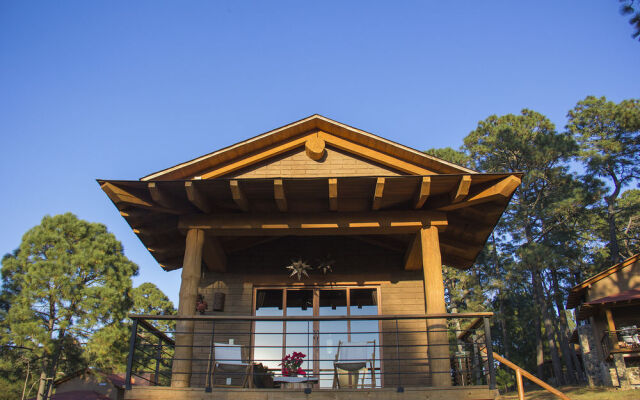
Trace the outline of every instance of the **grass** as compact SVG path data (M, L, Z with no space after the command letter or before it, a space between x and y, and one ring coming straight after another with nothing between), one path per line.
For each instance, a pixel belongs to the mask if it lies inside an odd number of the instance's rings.
M571 400L634 400L640 398L640 389L621 390L614 388L596 387L598 388L578 387L565 386L558 389L566 394ZM557 397L543 389L525 390L525 399L530 400L546 400L557 399ZM499 400L511 400L518 399L517 392L510 392L500 396Z

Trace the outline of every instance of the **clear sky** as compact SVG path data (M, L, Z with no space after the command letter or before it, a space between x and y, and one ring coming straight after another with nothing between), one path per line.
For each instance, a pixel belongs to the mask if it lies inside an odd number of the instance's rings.
M141 267L134 284L153 281L177 304L179 272L163 273L95 182L95 178L134 179L316 113L419 149L450 146L456 148L479 121L492 114L518 113L525 106L547 115L561 130L567 111L588 94L604 96L616 101L640 96L640 43L631 39L632 30L615 0L587 1L258 1L254 2L192 1L0 1L0 134L2 149L0 160L0 254L17 248L24 232L41 221L42 216L70 211L86 220L104 223L124 244L127 256Z

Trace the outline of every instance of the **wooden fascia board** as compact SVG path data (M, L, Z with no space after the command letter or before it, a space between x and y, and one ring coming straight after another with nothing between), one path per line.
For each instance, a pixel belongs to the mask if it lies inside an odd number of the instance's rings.
M423 227L436 226L442 230L446 228L447 223L446 214L423 211L400 212L387 212L353 213L319 213L297 214L293 213L264 215L236 214L185 215L180 218L179 229L202 229L210 231L217 235L226 236L274 236L294 235L303 236L326 235L398 234L416 232Z
M337 136L327 132L319 131L317 135L328 144L341 150L357 155L361 157L389 167L402 172L417 175L430 175L437 174L437 172L419 166L369 147L364 146Z
M415 164L423 165L426 170L438 169L442 173L478 173L476 171L457 165L370 133L330 119L316 114L238 143L174 166L148 175L139 180L143 181L160 180L183 179L195 176L199 171L215 169L217 165L232 162L234 158L243 157L250 152L277 142L285 141L292 137L314 129L321 129L327 131L334 131L345 139L362 143L371 143L383 153L392 153L398 158L409 161Z

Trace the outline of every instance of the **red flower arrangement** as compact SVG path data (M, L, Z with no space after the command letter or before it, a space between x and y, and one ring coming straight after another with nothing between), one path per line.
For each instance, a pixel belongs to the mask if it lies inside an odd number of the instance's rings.
M282 376L289 376L306 375L306 373L301 367L303 360L306 356L306 355L300 352L296 352L294 351L291 355L287 355L282 359L282 363L278 364L282 366Z

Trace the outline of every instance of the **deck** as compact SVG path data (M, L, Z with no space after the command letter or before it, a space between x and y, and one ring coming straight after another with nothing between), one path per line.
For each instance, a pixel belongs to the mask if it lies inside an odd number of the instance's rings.
M301 390L222 388L215 388L212 393L207 393L201 388L142 387L134 387L130 390L125 392L125 400L286 400L366 400L451 400L493 400L497 398L498 394L497 390L491 390L486 386L475 386L442 388L424 387L406 387L402 393L393 388L365 389L315 389L308 394Z

